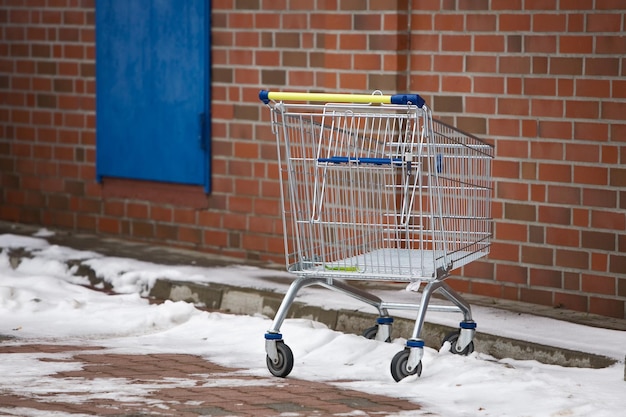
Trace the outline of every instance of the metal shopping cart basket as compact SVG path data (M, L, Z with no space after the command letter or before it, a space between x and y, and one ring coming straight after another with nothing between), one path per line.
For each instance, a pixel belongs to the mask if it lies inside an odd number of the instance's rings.
M351 296L376 308L379 314L376 326L368 330L368 337L389 342L393 319L388 311L394 309L413 309L417 311L415 326L406 346L391 361L391 374L397 382L408 375L421 374L424 342L420 337L426 311L435 309L462 312L463 318L457 331L446 338L451 344L451 351L460 354L471 354L476 324L473 320L469 304L444 281L453 270L488 254L491 235L491 166L493 147L477 138L432 118L431 111L419 95L366 95L272 92L262 90L259 97L270 109L272 130L276 136L279 158L286 260L288 270L296 275L285 296L265 337L268 369L274 376L285 377L291 372L294 361L292 351L283 341L280 328L299 290L312 285L319 285ZM415 291L425 284L418 304L386 302L369 292L345 283L354 280L382 280L407 283ZM453 305L428 305L435 290L451 301Z

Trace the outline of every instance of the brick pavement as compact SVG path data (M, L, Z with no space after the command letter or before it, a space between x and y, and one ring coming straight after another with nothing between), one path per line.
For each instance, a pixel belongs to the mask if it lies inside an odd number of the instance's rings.
M253 376L241 370L219 366L198 356L182 354L124 354L112 353L97 346L30 344L18 344L13 343L0 343L0 361L18 357L12 354L35 354L43 367L54 361L73 370L62 370L44 377L36 377L22 387L3 387L0 391L0 415L13 416L49 415L148 416L292 416L361 416L410 415L411 410L421 415L418 404L404 400L339 388L328 383L305 381L292 378L281 379L269 376Z

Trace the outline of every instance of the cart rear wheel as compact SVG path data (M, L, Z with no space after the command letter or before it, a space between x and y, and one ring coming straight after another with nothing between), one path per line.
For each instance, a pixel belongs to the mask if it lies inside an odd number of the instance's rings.
M266 357L266 363L269 370L271 374L277 377L286 377L292 370L294 363L294 359L293 354L291 350L285 343L281 341L277 341L276 346L278 355L278 359L275 364L269 356Z
M378 324L363 331L362 336L366 338L366 339L375 340L378 333L379 328ZM391 342L391 338L390 336L384 341L387 343Z
M378 325L365 329L361 335L367 339L371 339L371 340L375 339L378 332Z
M468 344L464 349L458 351L457 345L457 341L460 334L460 330L451 333L446 336L442 343L442 347L446 342L450 342L451 346L450 347L450 352L454 354L464 355L466 356L470 354L474 351L474 345L473 341Z
M405 348L404 350L397 353L394 357L391 362L391 372L392 376L397 383L409 375L416 375L420 376L422 371L422 365L421 360L413 371L408 371L407 366L410 353L410 348Z

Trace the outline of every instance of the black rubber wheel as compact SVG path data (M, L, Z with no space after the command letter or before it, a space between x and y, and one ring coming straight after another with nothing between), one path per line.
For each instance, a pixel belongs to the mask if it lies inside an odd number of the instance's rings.
M392 376L397 383L408 376L418 374L416 375L421 376L422 369L422 365L421 360L413 371L409 372L407 368L408 359L410 354L410 348L405 348L404 350L397 353L394 357L391 362L391 372Z
M472 340L463 350L457 350L457 341L460 335L460 330L451 333L446 336L442 343L442 347L446 342L450 342L451 346L450 347L450 352L454 354L462 355L466 356L474 352L474 344Z
M374 326L373 326L364 330L362 334L362 336L368 339L374 340L375 339L378 332L378 326L376 325Z
M375 340L378 333L378 325L375 325L363 331L362 336L366 338L371 340ZM390 343L391 341L391 336L388 336L386 340L383 342Z
M292 371L294 363L294 359L293 354L291 350L285 343L281 341L277 341L276 345L278 356L278 360L276 364L266 355L266 363L269 370L271 374L277 377L285 377Z

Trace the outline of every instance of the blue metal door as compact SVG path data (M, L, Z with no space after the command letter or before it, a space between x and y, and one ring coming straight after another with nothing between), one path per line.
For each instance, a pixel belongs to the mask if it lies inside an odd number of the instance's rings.
M112 177L186 184L203 185L208 193L210 187L208 131L209 123L207 112L209 100L209 0L108 0L96 2L96 84L97 174L99 179Z

